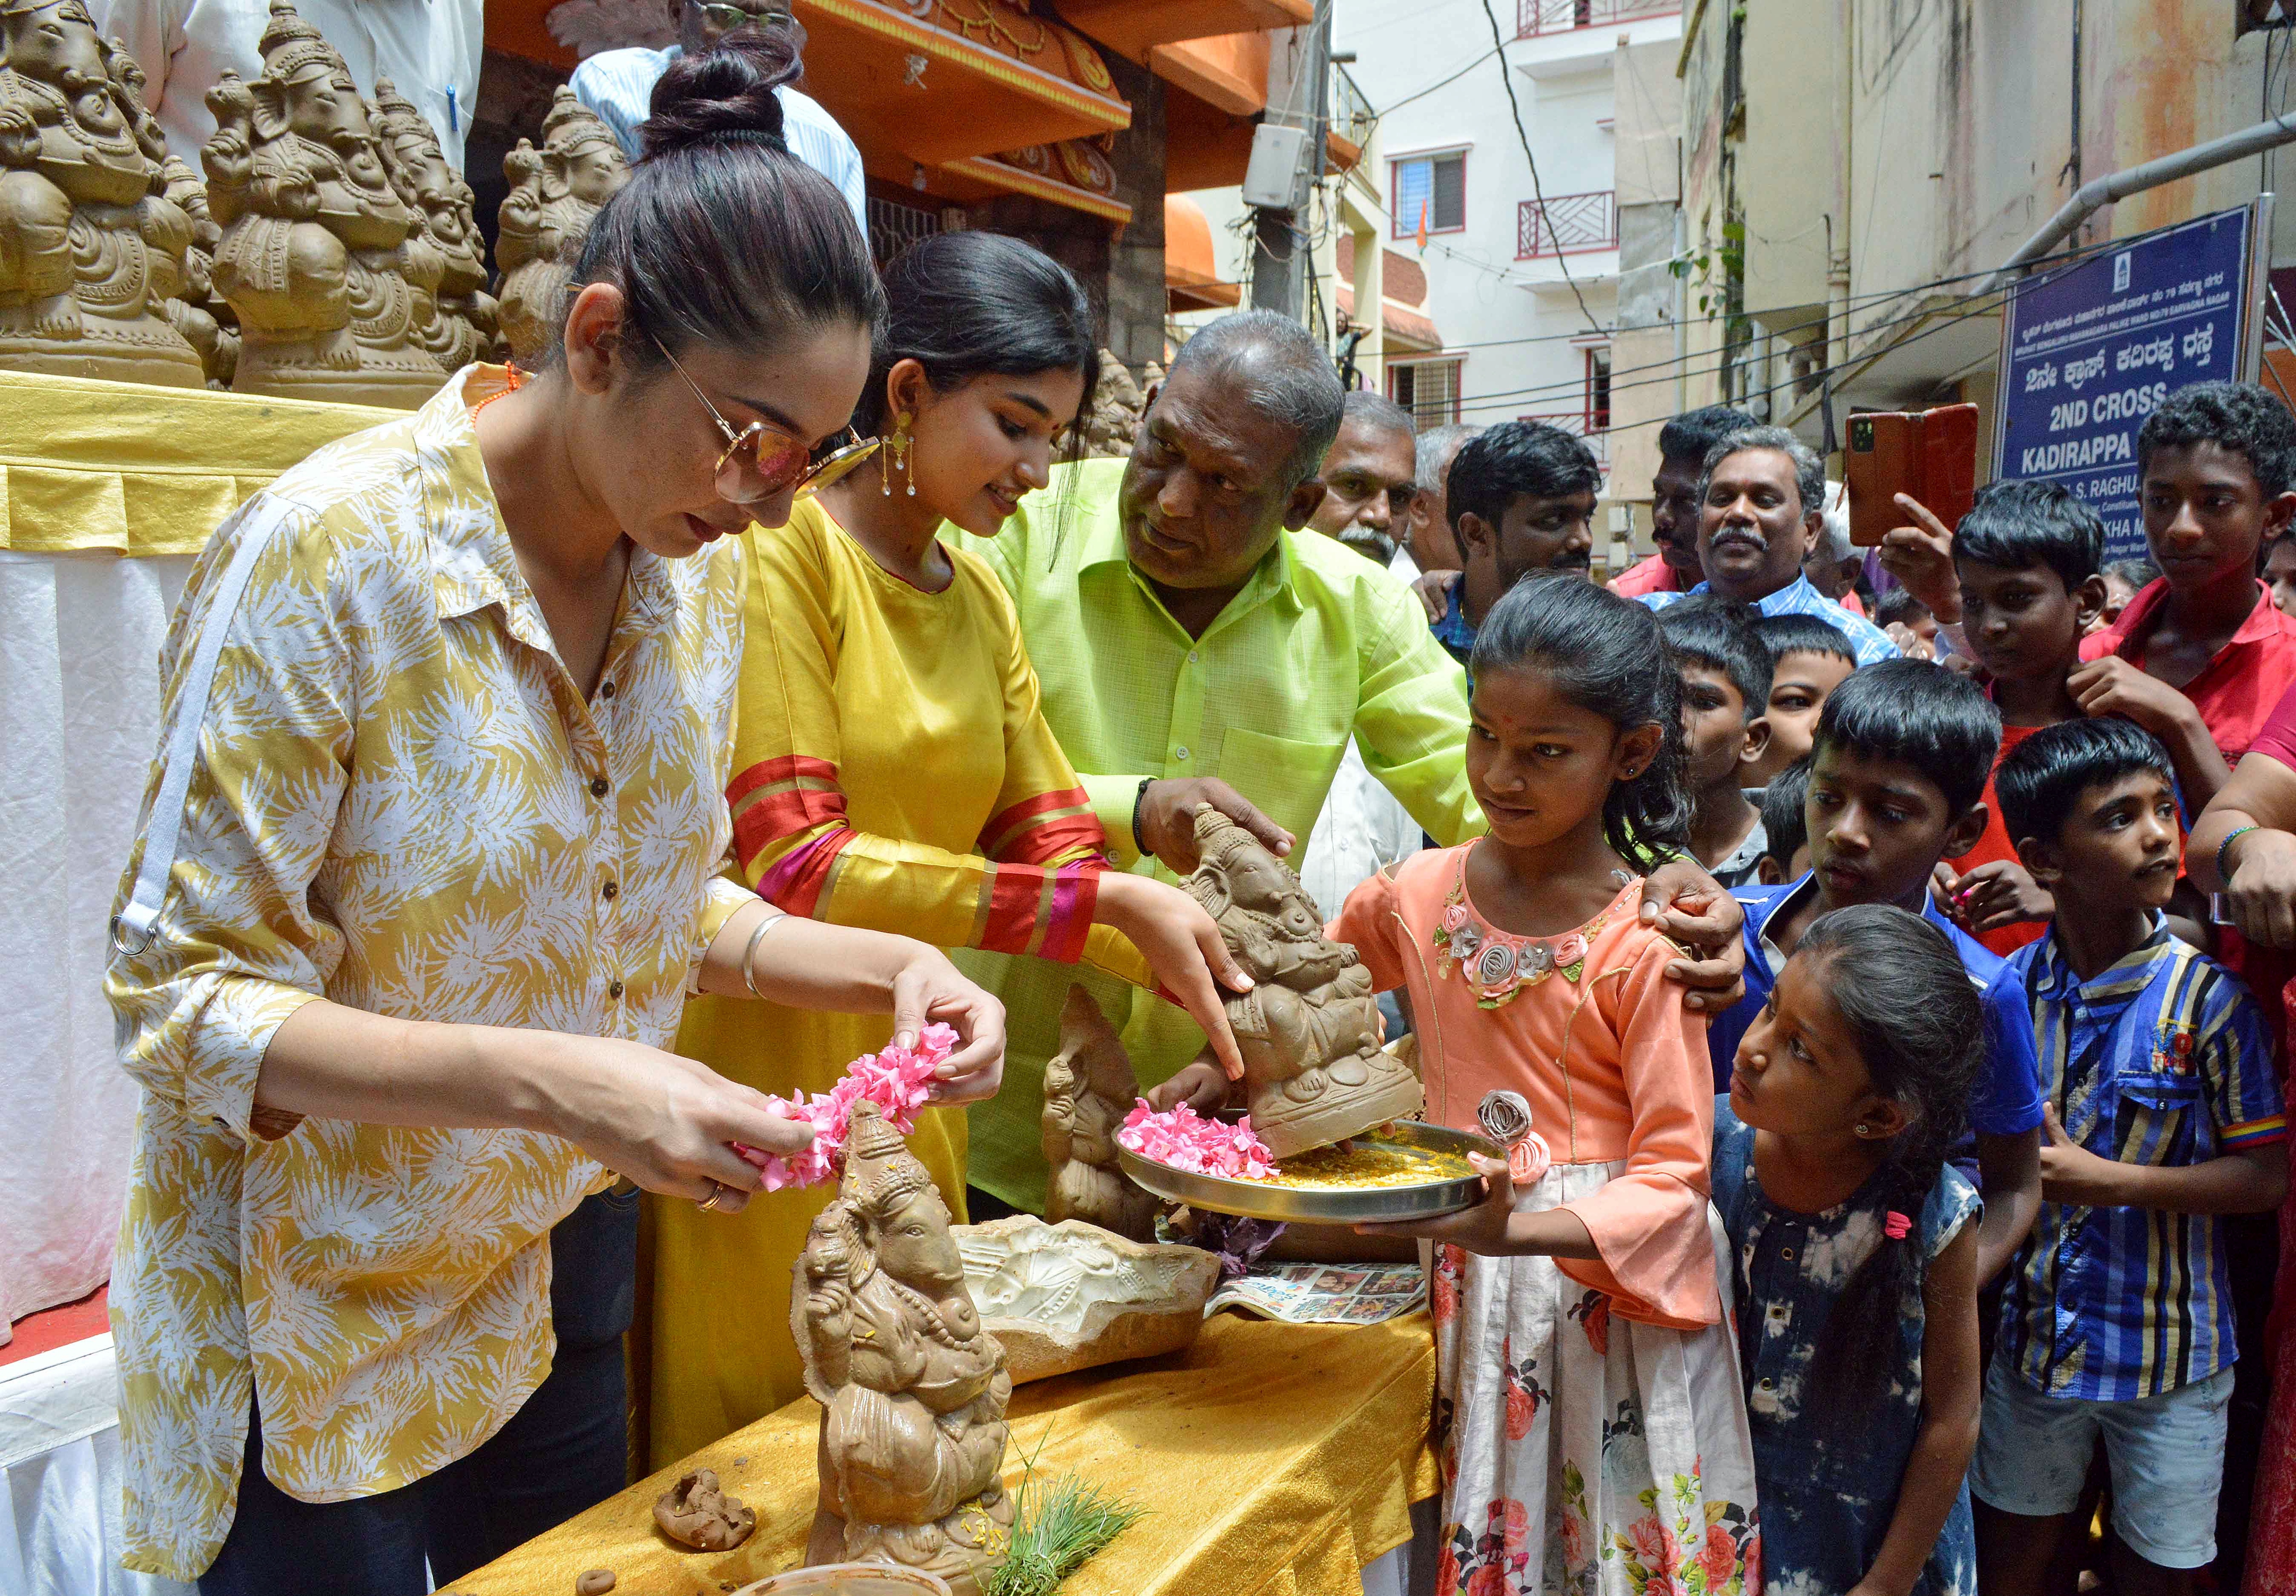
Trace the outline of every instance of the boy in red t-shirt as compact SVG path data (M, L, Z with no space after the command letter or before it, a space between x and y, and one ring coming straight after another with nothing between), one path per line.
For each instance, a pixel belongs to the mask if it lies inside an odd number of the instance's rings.
M1990 679L1988 691L2003 717L2002 749L1995 767L2028 736L2043 727L2083 716L2082 706L2068 683L2079 667L2079 642L2104 601L2104 585L2099 573L2103 532L2095 512L2053 481L1997 481L1984 488L1955 531L1951 548L1967 648ZM2004 957L2046 932L2052 900L2033 881L2009 840L1989 775L1983 799L1990 817L1977 847L1941 870L1942 899L1967 931Z
M2258 385L2213 382L2180 389L2146 419L2136 446L2147 545L2164 575L2138 592L2115 624L2087 639L2081 651L2085 667L2075 690L2087 713L2123 713L2169 743L2188 821L2214 797L2296 676L2296 619L2282 614L2258 575L2259 548L2287 530L2296 509L2296 421L2276 397ZM2210 735L2206 759L2157 723L2170 714L2172 698L2190 701Z

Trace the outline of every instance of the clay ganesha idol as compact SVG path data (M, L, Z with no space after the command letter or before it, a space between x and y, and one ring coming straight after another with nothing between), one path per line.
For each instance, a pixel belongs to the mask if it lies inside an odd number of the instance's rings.
M251 84L226 70L206 98L218 128L203 148L210 209L224 231L214 261L215 285L235 312L243 337L233 386L240 392L414 408L439 387L446 373L421 342L428 307L409 281L410 240L425 224L401 199L370 112L335 49L284 0L273 0L260 45L265 69Z
M808 1547L808 1564L874 1560L922 1570L945 1580L955 1596L980 1596L980 1583L1008 1551L1015 1505L1000 1486L1012 1385L1003 1348L981 1326L950 1230L950 1215L922 1166L865 1099L855 1107L839 1199L817 1216L793 1273L791 1327L804 1359L808 1390L823 1404L819 1445L820 1502Z
M504 158L504 171L512 186L498 209L499 314L502 331L517 361L530 367L538 364L563 323L563 289L578 260L590 223L604 205L630 178L630 168L611 129L576 98L570 86L560 86L544 125L544 147L539 152L524 138Z
M141 105L130 95L131 61L100 36L80 0L0 0L0 367L50 373L199 388L205 380L200 356L168 320L168 304L180 284L194 224L168 192L160 163L138 135Z
M1316 907L1297 878L1247 831L1205 805L1194 817L1201 863L1185 885L1220 926L1226 945L1257 984L1250 993L1228 998L1225 1006L1243 1057L1251 1126L1277 1159L1364 1133L1378 1125L1417 1114L1423 1101L1421 1083L1406 1066L1382 1050L1382 1026L1370 978L1352 948L1324 937Z
M1040 1141L1048 1168L1046 1217L1054 1224L1077 1218L1139 1242L1152 1240L1159 1201L1121 1173L1115 1135L1138 1095L1138 1083L1116 1033L1092 996L1082 986L1071 986L1062 1014L1059 1053L1046 1064Z

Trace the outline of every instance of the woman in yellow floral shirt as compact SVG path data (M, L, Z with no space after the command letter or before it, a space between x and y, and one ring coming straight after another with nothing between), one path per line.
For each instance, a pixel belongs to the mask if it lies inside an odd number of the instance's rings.
M840 430L863 379L882 297L840 196L781 146L775 86L795 75L787 47L765 44L685 60L658 89L645 160L591 228L556 355L530 381L472 366L414 415L322 450L220 528L188 585L166 650L167 722L108 972L127 1068L145 1086L114 1284L130 1567L230 1592L417 1593L450 1580L620 1486L626 1407L619 1344L635 1281L632 1199L598 1197L617 1175L722 1213L740 1210L758 1177L727 1143L791 1150L808 1134L767 1113L756 1093L666 1052L689 988L955 1022L967 1041L950 1068L992 1089L1002 1051L1002 1011L922 943L779 917L718 872L730 833L723 799L741 620L741 527L784 520L814 445Z
M966 231L918 242L886 271L890 320L856 418L862 430L887 438L871 464L796 510L785 529L753 530L730 806L741 876L791 915L1104 969L1167 989L1234 1055L1214 978L1245 985L1210 916L1174 887L1105 868L1102 827L1040 711L1038 688L1005 590L980 560L942 541L943 522L993 536L1022 495L1045 487L1054 447L1075 425L1099 368L1087 300L1070 273L1019 240ZM662 1467L802 1394L802 1367L788 1327L791 1273L826 1189L718 1224L676 1203L652 1204L649 1412L652 1462ZM882 1015L783 1014L759 1028L734 1003L705 998L690 1005L678 1047L735 1081L827 1090L854 1057L882 1047L891 1028ZM926 1112L910 1140L955 1213L964 1213L965 1116L951 1109Z

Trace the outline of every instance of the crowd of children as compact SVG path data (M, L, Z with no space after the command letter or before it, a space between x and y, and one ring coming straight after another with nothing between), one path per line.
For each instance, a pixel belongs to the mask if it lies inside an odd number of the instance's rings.
M1461 848L1425 851L1355 890L1333 927L1415 1017L1432 1117L1469 1127L1486 1092L1519 1093L1554 1158L1531 1179L1487 1161L1488 1202L1409 1231L1432 1239L1445 1511L1440 1590L2038 1595L2281 1589L2292 1575L2242 1559L2273 1361L2265 1327L2285 1174L2284 957L2241 935L2186 877L2184 838L2296 683L2294 422L2260 389L2211 383L2169 396L2144 425L2137 451L2151 570L2106 567L2096 514L2051 483L1993 484L1958 525L1893 536L1886 565L1905 585L1874 613L1937 653L1861 665L1846 632L1801 607L1774 614L1678 586L1653 610L1557 570L1478 598L1467 770L1490 830ZM1746 995L1709 1020L1657 978L1673 947L1631 914L1639 878L1669 850L1691 853L1742 904ZM2102 1558L2083 1531L2110 1524Z

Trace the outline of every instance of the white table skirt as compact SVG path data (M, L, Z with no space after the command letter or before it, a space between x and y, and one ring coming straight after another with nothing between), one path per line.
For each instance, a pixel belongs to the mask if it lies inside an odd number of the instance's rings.
M6 758L0 803L0 967L6 974L7 1046L0 1051L0 1100L8 1103L9 1134L0 1141L0 1342L9 1321L86 1295L107 1280L119 1216L138 1088L118 1067L102 983L107 919L127 857L156 739L160 691L156 665L169 615L193 561L187 557L130 560L109 554L43 555L0 552L0 749Z
M0 1496L0 1596L191 1596L194 1586L121 1570L121 1486L116 1365L110 1335L102 1335L0 1367L0 1467L7 1488Z

